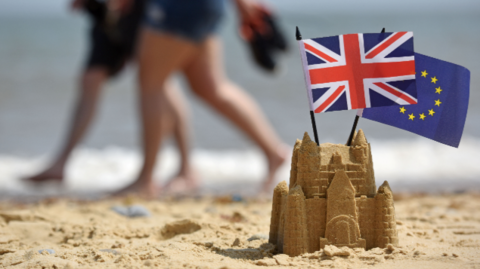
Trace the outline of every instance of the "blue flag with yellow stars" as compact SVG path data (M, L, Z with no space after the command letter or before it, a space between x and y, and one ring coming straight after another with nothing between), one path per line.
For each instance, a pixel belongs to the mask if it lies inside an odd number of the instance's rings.
M464 127L468 108L470 77L470 71L464 67L420 54L415 52L415 61L417 92L418 104L405 106L369 108L363 110L362 117L403 129L453 147L458 147L460 142Z

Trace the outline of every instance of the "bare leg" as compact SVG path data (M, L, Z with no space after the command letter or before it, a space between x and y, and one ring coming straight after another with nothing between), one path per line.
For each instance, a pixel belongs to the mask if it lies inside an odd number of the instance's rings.
M166 102L162 97L164 93L166 81L172 72L181 68L186 59L195 52L195 46L189 42L175 37L171 35L158 33L153 30L147 28L142 31L139 47L139 77L140 93L139 97L142 128L143 153L144 159L142 167L138 177L133 183L118 192L120 194L131 192L138 192L147 196L155 196L159 190L152 182L153 169L156 162L157 153L162 140L165 134L161 131L172 127L171 119L163 113L161 107L165 106Z
M230 120L257 144L264 152L268 162L268 173L266 178L262 187L264 191L268 190L273 182L275 173L280 166L285 160L288 153L287 147L283 143L277 135L254 100L243 90L229 81L225 76L223 72L223 67L221 62L220 43L215 37L209 37L202 45L201 52L196 54L193 60L189 62L184 71L194 92L215 109Z
M171 130L179 150L181 159L181 165L177 175L174 177L164 186L165 190L174 193L179 193L195 191L198 187L198 177L191 165L190 156L190 139L189 135L190 131L189 126L189 113L185 98L178 88L174 83L168 83L164 91L164 95L163 99L169 103L170 111L167 112L170 118L173 122L173 130Z
M71 153L75 147L83 137L90 124L95 113L99 97L100 90L103 84L108 77L107 70L101 67L91 67L84 72L81 78L80 86L80 90L73 116L66 140L59 153L50 166L45 171L26 179L35 182L43 182L49 180L55 180L62 181L64 177L64 172L66 163Z

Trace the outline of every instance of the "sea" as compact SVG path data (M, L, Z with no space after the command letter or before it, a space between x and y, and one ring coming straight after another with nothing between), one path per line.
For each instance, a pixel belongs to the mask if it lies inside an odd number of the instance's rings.
M447 1L403 1L399 3L383 3L376 1L338 1L334 3L312 0L273 0L268 3L276 15L289 44L289 51L276 56L280 68L274 73L265 72L255 65L246 43L239 37L237 16L230 6L219 34L223 42L222 52L226 73L230 79L243 88L256 100L283 141L291 146L306 132L312 133L305 85L295 35L295 26L299 27L304 38L320 37L351 33L378 33L385 27L387 31L414 31L414 51L464 66L471 72L469 109L462 140L457 149L402 130L361 118L357 127L364 130L372 149L377 186L388 180L394 192L459 192L480 190L480 108L476 105L480 100L480 54L478 50L480 46L480 5L474 1L462 0L454 5ZM58 12L12 12L0 11L0 197L42 197L54 195L73 195L86 196L113 191L131 182L140 168L141 161L135 65L130 65L117 77L108 82L103 91L95 120L86 137L72 155L67 167L65 184L61 186L50 184L41 187L28 185L22 179L44 168L53 157L64 140L77 93L77 84L88 48L88 31L90 24L86 16L68 11L67 3L60 1L50 1ZM174 78L187 100L192 129L192 161L201 179L202 193L251 195L257 192L266 170L264 156L252 141L193 94L179 73ZM355 110L315 114L320 142L346 143L355 116ZM166 141L160 151L154 179L161 185L176 173L179 166L179 156L173 141ZM277 173L277 181L288 180L290 165L289 160Z

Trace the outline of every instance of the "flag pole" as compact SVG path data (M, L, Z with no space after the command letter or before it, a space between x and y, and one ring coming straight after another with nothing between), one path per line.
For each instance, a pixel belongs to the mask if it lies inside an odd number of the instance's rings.
M354 134L356 130L359 119L360 118L359 115L356 115L355 118L352 128L352 129L349 136L347 143L347 146L351 146L351 145L353 138Z
M315 117L314 111L311 109L310 108L310 113L312 128L313 128L314 138L317 145L319 145L319 141L317 131ZM300 32L298 26L296 26L296 40L299 41L302 39L301 33ZM308 94L309 102L311 102L309 92Z
M347 146L351 146L351 145L353 138L354 134L356 130L359 119L360 117L358 112L356 116L355 117L355 118L350 134L347 142ZM385 28L383 28L381 32L381 33L385 33Z

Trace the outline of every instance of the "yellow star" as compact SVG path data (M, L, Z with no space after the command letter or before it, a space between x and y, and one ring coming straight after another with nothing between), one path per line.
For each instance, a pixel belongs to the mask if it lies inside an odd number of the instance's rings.
M424 114L424 113L420 114L419 115L420 119L424 120L426 117Z
M426 70L421 72L423 74L420 76L424 77L427 77L428 74Z
M441 103L439 98L438 100L435 100L435 104L436 106L440 106L440 105L442 102Z
M413 114L414 113L407 115L409 116L409 120L412 120L413 121L415 117Z
M432 77L431 80L432 83L437 84L435 83L439 80L435 77Z
M429 110L427 111L429 111L429 115L431 116L435 115L433 114L435 113L433 109Z
M434 89L436 89L436 92L434 92L440 94L443 90L439 87Z
M406 109L403 107L400 108L400 113L406 114L405 113Z

